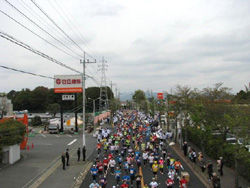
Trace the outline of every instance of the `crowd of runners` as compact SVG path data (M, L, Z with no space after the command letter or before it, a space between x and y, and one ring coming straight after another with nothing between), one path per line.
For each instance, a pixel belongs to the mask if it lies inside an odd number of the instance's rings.
M92 182L89 186L89 188L110 188L122 188L131 187L144 188L175 187L186 188L189 181L189 175L185 172L181 163L178 159L173 157L169 151L169 143L168 139L171 135L167 132L165 132L160 128L152 117L136 111L118 111L113 119L114 126L112 130L107 128L101 128L97 136L97 156L94 160L93 166L90 170L92 177ZM152 175L149 179L144 179L142 173L145 169L149 170ZM158 182L159 178L164 178L165 184L163 185Z

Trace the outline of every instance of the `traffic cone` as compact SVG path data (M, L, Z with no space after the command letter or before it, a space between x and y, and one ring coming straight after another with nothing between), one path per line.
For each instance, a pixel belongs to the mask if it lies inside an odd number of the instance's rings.
M32 142L32 150L34 148L34 144Z
M29 145L27 145L27 149L29 152Z

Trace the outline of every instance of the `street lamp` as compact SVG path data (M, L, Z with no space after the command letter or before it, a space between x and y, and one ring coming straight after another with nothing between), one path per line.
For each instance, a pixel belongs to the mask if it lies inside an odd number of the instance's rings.
M95 114L95 101L101 98L99 97L95 99L89 98L88 99L93 101L93 124L94 126Z

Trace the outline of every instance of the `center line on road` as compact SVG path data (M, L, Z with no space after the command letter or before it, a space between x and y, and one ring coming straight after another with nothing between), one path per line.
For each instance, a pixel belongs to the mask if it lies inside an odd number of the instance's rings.
M73 143L77 141L77 139L75 139L66 145L68 145L68 146L73 144Z
M44 137L46 137L46 135L42 134L40 134Z

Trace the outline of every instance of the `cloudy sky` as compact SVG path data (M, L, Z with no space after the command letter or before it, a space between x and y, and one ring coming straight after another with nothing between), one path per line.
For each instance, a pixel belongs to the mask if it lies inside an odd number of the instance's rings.
M103 55L107 61L107 83L114 82L121 92L131 92L138 89L168 92L178 84L197 88L212 87L214 83L223 82L225 86L233 88L234 93L242 89L250 80L250 0L244 0L174 0L119 0L34 0L38 5L84 50L97 59L97 64L87 64L87 74L93 76L97 82L87 78L87 86L97 86L100 82L101 73L97 71ZM0 11L0 31L6 33L36 49L75 69L82 71L79 55L83 55L82 51L55 27L30 0L7 0L13 5L44 30L44 32L20 14L4 0L0 0L0 10L4 12L25 26L57 47L67 52L70 56L62 52L39 38L19 25ZM22 48L0 37L0 65L8 66L14 68L48 76L53 76L59 74L75 74L72 71L60 66ZM0 68L0 92L7 92L13 89L18 90L25 88L34 88L40 85L53 88L53 80L19 73ZM47 33L48 33L58 40L52 38Z

